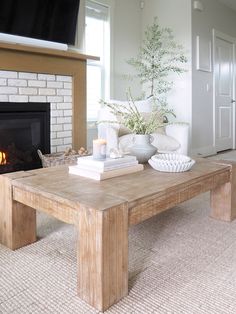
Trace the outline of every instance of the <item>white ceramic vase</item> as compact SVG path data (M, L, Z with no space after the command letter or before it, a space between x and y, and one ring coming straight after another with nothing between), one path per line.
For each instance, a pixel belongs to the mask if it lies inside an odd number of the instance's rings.
M145 163L156 153L157 149L157 148L150 143L153 141L153 137L151 135L145 134L135 134L134 137L133 141L134 143L130 150L131 154L136 156L139 163Z

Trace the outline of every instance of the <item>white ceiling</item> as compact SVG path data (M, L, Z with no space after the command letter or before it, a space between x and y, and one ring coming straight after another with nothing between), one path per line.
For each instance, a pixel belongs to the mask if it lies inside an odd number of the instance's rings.
M217 0L220 2L226 5L232 9L236 11L236 0Z

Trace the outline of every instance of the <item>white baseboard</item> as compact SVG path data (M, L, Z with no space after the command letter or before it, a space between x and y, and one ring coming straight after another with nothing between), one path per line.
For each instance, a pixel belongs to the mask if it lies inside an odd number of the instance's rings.
M196 157L205 157L213 155L214 155L218 152L216 152L216 148L213 146L208 146L199 148L194 149L196 148L191 149L191 156Z

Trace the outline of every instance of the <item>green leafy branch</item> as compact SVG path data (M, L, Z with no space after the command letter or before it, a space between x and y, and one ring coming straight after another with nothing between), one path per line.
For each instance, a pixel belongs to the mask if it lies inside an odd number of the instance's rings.
M165 106L158 107L154 99L153 102L153 110L149 113L143 113L139 111L130 93L129 92L128 97L127 105L125 104L109 103L102 100L100 102L109 108L111 113L117 118L117 121L100 121L99 123L117 123L126 127L133 133L138 134L150 134L155 132L159 128L165 125L166 116L170 114L174 115L173 110L169 109Z

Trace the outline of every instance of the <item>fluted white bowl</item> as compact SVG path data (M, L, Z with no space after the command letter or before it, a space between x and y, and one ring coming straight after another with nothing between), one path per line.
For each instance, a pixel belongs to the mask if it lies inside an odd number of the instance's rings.
M188 157L189 159L188 161L187 158L183 158L183 161L175 159L171 160L172 159L166 159L150 158L148 162L151 166L153 168L156 170L164 172L182 172L190 170L193 165L194 165L195 161Z
M163 161L169 161L173 162L180 163L190 162L191 160L192 159L188 156L182 154L170 153L165 153L163 154L157 154L152 156L151 158L154 162Z

